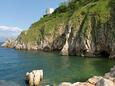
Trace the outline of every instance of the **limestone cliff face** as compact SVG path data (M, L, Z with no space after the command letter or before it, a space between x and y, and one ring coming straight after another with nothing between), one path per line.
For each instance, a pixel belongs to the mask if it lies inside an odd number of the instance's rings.
M74 9L70 15L71 10L70 12L68 12L62 13L55 17L53 13L51 16L45 17L39 21L33 24L32 25L28 31L21 33L17 40L17 45L13 47L15 47L17 49L21 49L32 50L30 49L36 50L53 51L57 50L60 51L60 54L65 55L74 55L89 56L93 56L100 55L107 56L111 58L114 58L115 56L115 1L111 0L93 0L82 6L78 9Z
M66 41L64 46L62 50L62 52L66 54L67 55L76 55L87 56L102 55L107 56L114 57L115 51L115 35L114 37L115 31L115 25L114 27L115 22L111 16L110 18L107 22L101 23L101 22L100 18L98 21L96 18L99 18L99 15L89 14L88 15L84 17L84 18L80 20L81 22L79 26L78 25L76 29L79 29L76 31L71 31L71 33L65 35L68 37L66 37ZM87 25L85 28L85 23L87 23ZM85 21L83 20L88 19ZM72 26L71 29L73 29ZM111 13L110 15L112 16Z

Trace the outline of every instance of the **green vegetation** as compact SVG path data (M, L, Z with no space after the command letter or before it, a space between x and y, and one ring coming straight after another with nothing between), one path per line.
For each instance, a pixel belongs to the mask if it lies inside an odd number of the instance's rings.
M38 21L32 24L30 28L26 31L21 33L21 34L18 38L19 41L26 43L31 42L31 43L38 42L47 36L47 37L50 36L54 36L52 35L56 32L60 25L66 26L67 25L69 21L71 21L73 29L76 30L77 30L76 28L80 21L83 20L86 15L89 16L97 15L95 16L97 20L101 21L101 23L103 23L107 22L110 16L110 12L111 8L110 3L111 1L112 6L115 6L113 3L115 1L113 0L114 1L110 0L70 0L72 1L65 2L60 5L54 12L53 14L49 16L45 16L43 17ZM84 23L82 27L82 28L85 32L87 31L88 23L88 19L87 17L84 21ZM113 9L115 9L114 7Z

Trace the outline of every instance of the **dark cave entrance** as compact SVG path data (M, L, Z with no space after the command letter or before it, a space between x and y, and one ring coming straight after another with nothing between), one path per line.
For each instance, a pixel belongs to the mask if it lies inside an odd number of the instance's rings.
M100 52L99 55L100 56L104 58L105 57L109 57L110 55L110 53L104 50Z

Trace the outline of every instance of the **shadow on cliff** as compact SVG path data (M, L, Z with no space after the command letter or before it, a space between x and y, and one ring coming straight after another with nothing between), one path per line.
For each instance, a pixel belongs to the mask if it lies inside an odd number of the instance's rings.
M89 10L84 16L83 14L84 18L80 21L82 21L80 25L78 26L79 28L78 32L76 32L76 38L74 40L74 49L75 47L77 48L72 50L74 51L71 51L72 49L71 45L69 46L70 54L74 52L77 52L73 54L75 55L92 56L97 56L101 57L108 58L114 55L115 51L114 45L115 41L115 1L111 0L108 5L111 9L109 13L107 14L94 13L90 13ZM102 20L102 18L106 18L104 23ZM87 29L91 32L92 33L90 33L86 31ZM88 26L85 25L88 23ZM90 41L89 43L88 45L88 41ZM90 43L90 47L89 45Z

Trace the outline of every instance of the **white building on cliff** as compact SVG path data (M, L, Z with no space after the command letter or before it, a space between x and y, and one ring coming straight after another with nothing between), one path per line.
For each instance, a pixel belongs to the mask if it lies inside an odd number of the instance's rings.
M54 8L49 8L47 9L46 10L46 15L49 15L53 13L54 12Z

